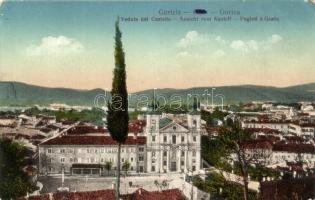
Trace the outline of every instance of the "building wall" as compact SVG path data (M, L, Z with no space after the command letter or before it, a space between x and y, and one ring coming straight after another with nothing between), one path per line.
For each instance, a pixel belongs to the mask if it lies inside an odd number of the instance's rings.
M242 122L242 127L245 128L265 128L274 129L280 131L284 133L288 133L289 129L289 123L263 123L259 122L261 123L249 122Z
M77 163L95 164L99 164L104 165L107 161L112 162L112 169L115 169L117 165L117 146L113 145L99 146L84 145L80 146L75 146L52 145L48 146L39 146L39 169L40 173L61 173L63 168L65 173L70 173L72 164ZM145 162L146 158L145 147L144 145L130 145L126 146L123 146L121 152L121 162L128 161L130 164L130 171L139 171L141 166L145 171ZM139 160L140 156L144 159Z
M159 119L160 119L158 115L148 115L147 120L147 127L146 131L147 143L147 172L152 173L184 172L192 170L197 171L200 169L201 157L200 150L201 152L200 143L201 138L200 127L201 120L199 115L187 115L188 129L182 127L176 123L172 123L165 129L160 129L156 127L159 123ZM176 170L175 167L175 162L176 164Z
M273 151L271 159L271 163L275 164L279 163L288 162L300 161L307 162L310 166L314 167L315 165L315 155L310 153L304 153L300 154L292 152L277 151Z

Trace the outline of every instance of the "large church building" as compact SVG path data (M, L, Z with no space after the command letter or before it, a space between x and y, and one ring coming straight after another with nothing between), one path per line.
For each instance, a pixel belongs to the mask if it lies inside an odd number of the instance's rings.
M121 154L121 164L126 162L130 163L128 171L131 173L176 173L194 171L199 171L201 163L201 143L201 121L200 114L196 111L185 114L176 115L151 112L147 113L144 120L134 120L129 123L129 133L126 142L122 145ZM117 147L116 143L110 136L106 128L102 127L96 127L85 125L76 125L61 133L57 136L51 138L39 144L38 152L39 158L39 172L42 174L58 174L63 172L67 174L97 175L106 174L108 170L104 165L110 161L112 171L116 169L117 163Z
M201 121L199 113L192 113L185 115L174 116L160 115L156 113L149 113L146 117L146 123L145 136L147 139L146 149L147 153L147 172L160 172L164 173L173 172L181 172L196 171L200 169L201 158L200 151L201 153L200 144L201 136L200 131Z

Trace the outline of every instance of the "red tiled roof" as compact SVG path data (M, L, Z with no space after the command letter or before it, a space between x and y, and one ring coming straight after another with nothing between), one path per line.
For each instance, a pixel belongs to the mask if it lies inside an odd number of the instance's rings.
M146 124L145 120L133 120L129 122L129 126L128 126L130 134L131 133L138 133L143 132L143 128L147 125Z
M172 189L160 191L156 191L150 192L141 188L132 193L133 194L122 195L121 198L123 200L185 200L187 199L182 193L179 189ZM115 190L101 190L97 191L74 192L59 192L52 194L52 198L50 200L115 200L116 198L115 193L116 195ZM18 198L18 200L49 200L49 195L50 194L43 194L41 195L26 197Z
M244 121L244 123L248 123L263 124L288 124L291 122L287 120L281 120L283 121L277 120L263 120L255 121L257 120L252 120L250 121Z
M291 143L286 144L283 142L279 142L273 145L273 151L282 151L296 153L310 153L314 154L315 152L315 147L311 144L305 144L299 143L301 144Z
M275 199L279 200L296 199L313 199L314 197L314 188L315 178L313 177L305 177L307 178L294 179L282 180L263 182L261 182L261 198L264 200L268 200Z
M271 142L272 143L274 143L280 141L280 137L279 136L269 135L259 135L257 138L257 139L262 140L267 140Z
M18 200L114 200L116 199L115 192L115 190L101 190L97 191L93 191L75 192L59 192L52 194L52 198L50 199L49 197L50 195L49 194L45 194L27 197L18 198Z
M67 133L67 134L71 135L75 135L91 133L104 133L108 132L106 128L105 130L103 127L96 126L98 127L83 125L80 125L73 127L68 130Z
M244 130L249 132L250 133L254 133L261 132L267 134L279 133L279 131L274 129L264 128L245 128Z
M70 135L67 135L63 136L59 136L46 141L41 144L42 145L115 145L118 143L109 136L84 136L76 135L68 136ZM124 144L129 145L145 145L146 143L146 137L142 136L135 137L129 136L128 137Z
M250 141L245 141L241 143L241 146L245 148L246 149L272 149L272 146L270 141L268 140L254 140Z
M160 191L156 191L150 192L141 188L132 193L133 194L122 195L121 199L124 200L186 200L186 198L179 189L172 189Z
M115 200L116 198L115 194L115 190L98 190L100 191L95 191L77 192L65 192L57 193L53 194L53 200Z

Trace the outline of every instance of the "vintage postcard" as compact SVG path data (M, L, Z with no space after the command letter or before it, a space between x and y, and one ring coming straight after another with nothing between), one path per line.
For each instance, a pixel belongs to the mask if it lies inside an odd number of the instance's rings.
M34 200L38 199L57 200L221 200L256 200L315 199L315 0L236 0L166 1L48 0L0 0L0 200Z

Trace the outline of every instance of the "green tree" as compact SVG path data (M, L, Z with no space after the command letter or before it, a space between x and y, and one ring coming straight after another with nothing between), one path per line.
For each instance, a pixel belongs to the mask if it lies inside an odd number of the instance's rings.
M210 139L209 136L202 136L201 139L201 154L203 159L209 164L219 169L222 169L226 171L230 171L232 169L231 168L226 158L230 155L230 151L228 151L220 139L215 137Z
M24 196L29 192L33 192L37 187L31 181L31 177L29 177L27 173L22 170L27 164L26 156L27 152L25 147L7 138L0 138L0 198L5 200L8 199L15 199L19 197Z
M126 82L126 74L124 54L122 42L121 40L122 34L119 28L119 19L117 19L115 26L115 67L113 73L113 77L111 95L111 100L108 104L108 110L107 121L108 125L107 127L109 131L112 138L118 143L117 164L117 185L116 183L117 200L119 199L120 193L120 160L121 146L127 138L128 134L128 123L129 119L128 112L128 98Z
M109 172L112 168L112 162L108 161L104 164L106 165L104 166L108 173L109 176Z
M250 140L250 134L245 131L242 129L240 124L239 123L235 123L231 126L226 126L222 134L219 134L219 139L224 148L230 153L227 155L234 154L235 154L237 162L240 166L240 173L243 179L242 181L243 183L243 194L244 200L248 200L249 198L249 191L248 187L249 179L248 181L249 169L250 165L254 157L250 156L255 154L249 154L246 150L241 144L246 141Z
M221 199L232 200L239 199L243 192L242 187L242 186L236 183L231 182L227 181L221 173L216 172L212 172L208 173L205 180L201 179L199 176L194 176L193 179L193 184L198 188L201 190L211 194L212 199ZM257 193L253 191L249 191L249 200L256 200L257 198Z
M130 168L131 165L127 160L123 163L122 168L125 172L125 175L127 175L127 173Z

